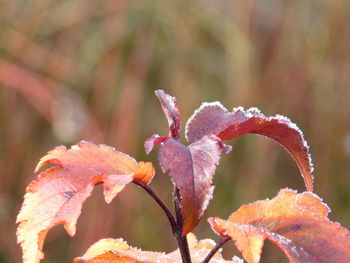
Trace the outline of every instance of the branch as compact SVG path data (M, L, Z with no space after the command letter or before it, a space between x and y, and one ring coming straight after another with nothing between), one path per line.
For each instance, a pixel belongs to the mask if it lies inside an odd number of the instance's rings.
M175 209L177 224L177 231L175 235L177 240L183 263L192 263L189 249L188 244L187 237L182 235L183 225L183 218L180 205L180 194L178 188L175 187L173 194Z
M168 208L160 199L156 193L149 187L145 184L139 181L134 179L133 183L139 186L145 190L157 203L165 213L171 225L173 233L177 240L183 263L192 263L191 259L187 240L187 236L182 236L183 222L183 218L180 205L180 196L179 192L177 188L175 189L173 194L174 202L175 206L176 220Z
M177 229L178 229L176 221L174 217L168 208L158 196L150 187L138 180L134 179L133 182L135 184L141 187L142 188L153 198L163 211L167 217L171 225L173 234L176 235Z
M231 239L230 237L226 237L222 239L221 239L212 250L211 250L203 261L202 263L209 263L209 262L211 259L220 248L227 242Z

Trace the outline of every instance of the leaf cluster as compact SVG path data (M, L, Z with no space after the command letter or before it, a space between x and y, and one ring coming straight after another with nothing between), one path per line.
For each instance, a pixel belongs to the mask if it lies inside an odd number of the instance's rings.
M150 153L155 146L159 144L159 163L164 173L168 172L173 185L174 213L166 206L149 186L155 173L151 162L138 162L133 158L106 145L98 145L83 141L67 149L62 146L56 147L39 161L36 170L44 170L28 185L22 207L17 218L18 228L17 233L18 243L22 245L24 263L38 263L44 256L42 249L47 232L56 225L63 224L68 234L74 236L76 229L76 225L83 203L91 194L95 185L103 184L103 192L106 202L110 203L119 192L129 183L133 183L143 188L159 205L169 220L174 235L178 243L179 249L171 253L146 252L130 247L125 241L118 239L103 239L92 245L82 257L76 258L73 262L181 262L185 263L198 262L243 262L236 257L229 261L224 260L219 250L223 244L232 239L246 261L253 263L259 263L263 244L266 239L276 244L292 262L325 262L345 263L350 262L350 232L337 223L330 221L327 216L330 210L313 191L313 168L308 146L299 128L287 118L283 116L266 117L256 108L245 110L241 107L235 108L230 112L218 102L202 104L187 122L185 134L189 145L182 144L179 139L181 119L177 100L159 89L156 93L169 124L169 136L153 135L145 141L145 153ZM282 189L275 198L244 205L236 211L226 220L214 217L208 219L214 231L223 238L217 243L207 240L198 241L191 232L198 225L213 196L214 187L213 177L222 154L229 154L233 148L223 142L248 133L262 135L278 143L287 150L298 166L306 186L306 192L301 193L288 189ZM46 164L54 164L48 169Z

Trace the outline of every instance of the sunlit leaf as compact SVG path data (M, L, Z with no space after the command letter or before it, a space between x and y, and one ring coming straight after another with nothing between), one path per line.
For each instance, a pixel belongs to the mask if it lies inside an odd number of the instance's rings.
M152 135L151 137L146 140L144 145L146 153L149 154L155 146L166 141L171 138L178 140L180 135L180 126L181 122L179 109L178 107L178 103L175 97L173 97L167 94L162 90L156 90L155 93L159 100L164 113L168 121L169 129L169 133L168 137L162 137L156 134Z
M182 262L179 250L175 250L174 252L168 254L157 252L152 252L142 251L136 248L131 247L124 241L120 239L110 239L101 239L90 247L82 257L75 258L73 263L104 263L117 262L140 263L180 263ZM192 257L192 263L199 263L203 261L206 256L215 245L214 241L207 239L198 242L196 238L193 234L188 234L189 246ZM211 260L210 263L243 263L243 261L236 257L231 261L224 260L220 252L217 252Z
M144 145L146 154L149 154L155 146L159 144L164 142L170 138L168 137L162 137L156 134L153 135L145 141Z
M57 165L43 171L27 187L23 204L17 219L18 226L17 233L18 243L21 243L23 254L23 261L26 263L38 263L43 257L42 248L45 237L48 231L57 224L63 224L68 234L72 236L76 233L76 222L81 212L82 204L90 195L95 185L103 183L104 196L107 203L111 202L114 197L129 183L134 179L147 183L151 180L154 174L154 170L152 164L142 162L138 163L131 157L123 153L116 151L111 147L104 145L95 145L91 143L82 141L68 150L62 146L57 147L42 158L38 164L36 171L42 168L47 164L52 164Z
M201 107L195 111L193 115L188 121L186 127L186 136L188 141L192 143L207 135L213 134L218 136L221 140L229 140L248 133L259 134L270 138L282 145L290 154L296 162L303 176L308 191L312 191L313 187L313 177L312 173L313 169L311 158L309 154L309 148L300 129L286 117L278 115L274 117L266 117L256 108L245 110L242 107L234 108L232 112L228 112L219 102L213 103L203 103Z
M179 137L180 127L180 122L181 124L179 109L177 100L173 97L167 94L162 90L156 90L155 93L159 100L161 104L163 110L167 118L169 126L169 137L176 139L180 138Z
M217 165L223 148L222 141L215 136L206 136L187 147L174 139L170 139L160 146L159 158L160 164L164 172L170 169L170 176L173 182L180 192L181 200L181 208L184 219L183 235L189 233L199 222L211 199L214 188L212 180Z
M179 190L181 199L180 201L181 209L184 221L183 234L190 232L199 222L211 199L214 188L212 179L222 151L226 152L230 151L230 147L223 144L219 138L214 135L205 137L193 143L187 147L179 142L180 122L180 115L177 102L175 98L167 94L162 90L156 90L156 94L160 102L169 124L169 137L162 137L156 134L147 139L144 146L147 154L152 150L154 146L161 144L159 155L160 164L164 172L170 169L170 176L174 184Z
M259 263L264 240L268 239L280 247L291 261L297 263L345 263L350 262L350 232L339 224L330 221L326 216L330 209L316 195L309 192L300 193L300 194L288 189L280 190L278 195L271 200L258 201L249 205L245 205L231 215L228 220L223 220L219 218L210 218L209 221L216 232L223 236L230 236L235 242L237 247L242 253L244 258L250 263Z

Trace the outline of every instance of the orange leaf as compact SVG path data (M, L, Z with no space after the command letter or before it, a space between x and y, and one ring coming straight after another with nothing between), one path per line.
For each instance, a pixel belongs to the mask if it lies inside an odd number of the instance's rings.
M92 143L82 141L78 144L73 146L68 150L62 146L57 147L41 159L37 166L36 171L47 164L53 164L57 165L42 172L28 185L23 203L17 218L18 227L17 232L18 243L21 243L23 254L23 261L26 263L38 263L44 256L42 249L44 240L47 233L51 228L58 224L63 224L68 234L72 236L75 234L77 220L81 212L82 204L90 195L95 185L103 182L105 200L108 203L129 183L135 178L141 180L146 183L150 182L154 174L153 166L151 164L142 162L138 163L131 157L123 153L116 151L111 147L104 145L96 145Z
M174 252L167 254L156 252L150 252L142 251L136 248L131 247L124 241L120 239L115 239L109 238L107 239L101 239L90 247L83 256L74 259L74 263L102 263L117 262L140 263L180 263L182 262L179 250L175 250ZM203 261L206 256L215 245L213 241L208 239L198 242L195 236L191 232L188 236L189 244L193 263L199 263ZM243 261L236 257L231 261L224 260L220 252L217 252L211 260L210 263L242 263Z
M282 189L276 197L271 200L258 201L249 205L245 205L231 215L227 221L217 218L210 218L209 221L216 232L223 236L230 236L235 242L237 247L242 253L244 258L250 263L256 263L260 261L262 247L265 239L269 239L283 250L291 262L306 263L346 263L350 262L350 232L337 223L332 222L326 217L330 209L316 195L309 192L300 193L300 194L288 189Z

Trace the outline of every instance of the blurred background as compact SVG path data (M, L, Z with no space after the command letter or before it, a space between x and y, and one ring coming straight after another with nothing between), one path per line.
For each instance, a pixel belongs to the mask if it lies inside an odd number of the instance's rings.
M240 105L246 107L257 106L267 115L283 114L289 117L302 129L310 145L315 167L315 190L333 210L329 217L350 228L350 102L350 1L338 0L185 0L170 1L158 0L129 1L103 0L5 0L0 2L0 235L0 262L21 262L21 251L16 242L15 221L27 184L34 178L33 170L40 157L55 146L62 144L69 146L83 139L110 145L133 156L139 160L152 161L157 168L157 175L151 185L163 200L171 206L171 184L167 175L162 174L157 163L157 150L146 156L143 147L144 140L154 133L167 135L167 123L154 93L155 89L163 89L178 99L184 125L195 109L204 101L220 101L229 109ZM170 251L176 248L167 220L149 197L134 185L130 185L109 206L104 203L100 185L83 207L75 238L69 238L60 225L50 231L44 245L47 263L70 262L74 256L80 256L94 242L104 237L122 237L132 245L147 250ZM199 238L219 239L210 229L205 218L215 215L225 218L242 204L275 196L280 188L288 187L304 192L303 181L294 162L280 146L264 138L252 135L246 135L230 142L235 147L231 154L224 156L215 176L215 197L195 232ZM263 262L288 262L279 250L268 244L264 249ZM240 255L230 243L225 246L225 256Z

